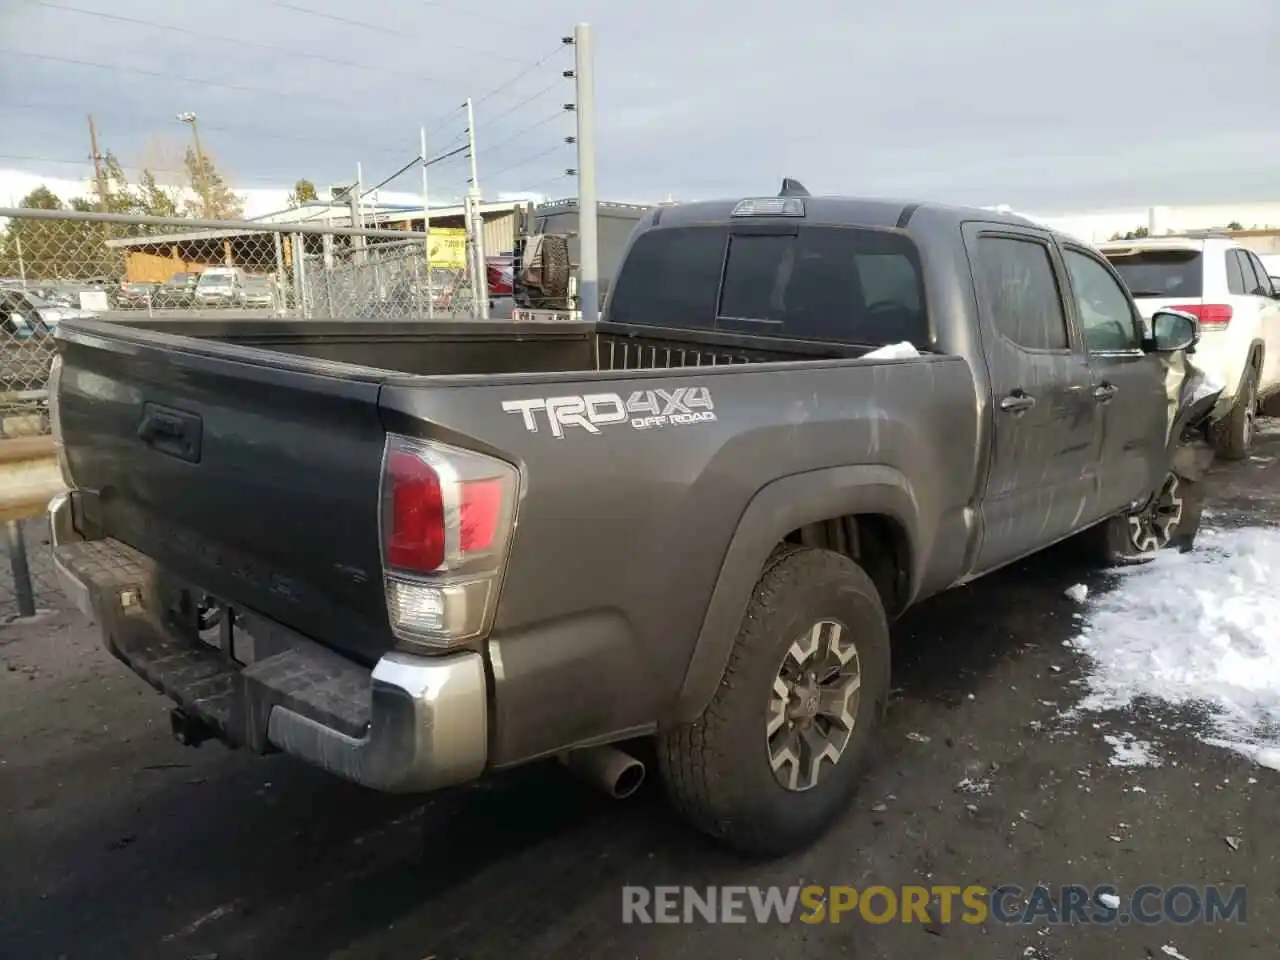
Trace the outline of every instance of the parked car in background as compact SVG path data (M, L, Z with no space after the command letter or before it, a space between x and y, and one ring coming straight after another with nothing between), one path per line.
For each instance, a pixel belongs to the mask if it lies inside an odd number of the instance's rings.
M494 298L511 297L513 292L514 257L510 255L503 256L491 256L486 259L486 269L489 297Z
M171 309L182 309L192 307L195 302L195 289L200 276L198 272L185 271L173 274L166 282L158 286L154 293L154 304L156 308Z
M136 309L145 308L153 304L156 291L160 284L152 282L123 282L116 298L116 305L122 309Z
M264 307L270 309L275 309L277 299L274 278L267 276L250 275L244 278L241 297L241 303L248 307Z
M195 287L195 301L198 306L212 307L217 306L239 306L243 301L245 275L243 271L234 267L215 267L207 269L201 273Z
M16 290L6 290L0 293L0 316L5 317L5 332L19 339L25 339L45 331L53 331L62 320L74 318L93 318L95 313L44 298L32 291Z
M88 318L95 314L53 303L28 290L0 288L0 392L43 389L54 351L52 336L60 322L73 317Z
M1280 295L1258 256L1231 238L1208 234L1192 234L1107 242L1098 246L1127 284L1148 323L1157 311L1174 308L1196 315L1201 323L1201 337L1194 362L1226 386L1215 413L1214 443L1221 457L1236 460L1246 458L1253 442L1255 422L1261 401L1280 391Z

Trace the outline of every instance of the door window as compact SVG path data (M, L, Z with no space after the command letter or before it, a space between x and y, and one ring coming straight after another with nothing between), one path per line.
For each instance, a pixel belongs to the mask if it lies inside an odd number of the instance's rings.
M1069 350L1069 339L1061 296L1047 246L1039 241L984 235L977 242L975 250L976 270L980 298L999 332L1015 344L1029 350Z
M1087 350L1091 352L1110 352L1135 350L1140 348L1140 338L1129 298L1111 273L1093 258L1077 250L1066 249L1064 253Z
M1251 294L1257 296L1270 297L1272 293L1270 279L1254 254L1244 250L1237 250L1243 261L1242 268L1245 273L1245 282L1246 290Z

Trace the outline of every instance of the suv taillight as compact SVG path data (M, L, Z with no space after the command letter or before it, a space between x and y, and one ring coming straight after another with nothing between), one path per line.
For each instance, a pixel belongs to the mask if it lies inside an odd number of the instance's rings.
M385 451L380 505L385 594L392 633L404 644L435 649L447 649L485 635L491 624L514 523L520 487L520 472L506 461L440 443L388 434Z
M1186 312L1198 317L1202 329L1213 330L1222 330L1227 328L1233 316L1233 310L1230 304L1192 304L1188 305L1178 305L1169 308Z

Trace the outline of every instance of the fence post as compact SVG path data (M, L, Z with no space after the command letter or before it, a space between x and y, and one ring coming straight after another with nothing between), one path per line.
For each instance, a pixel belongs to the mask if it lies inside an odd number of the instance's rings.
M10 520L5 523L15 596L20 617L32 617L35 613L34 597L26 548L19 520Z
M276 264L276 278L275 287L281 302L279 306L282 313L287 313L288 299L287 290L285 286L286 272L282 242L280 233L276 232L272 234Z
M304 268L305 251L302 234L294 233L291 237L295 302L296 316L306 320L308 312L306 308Z

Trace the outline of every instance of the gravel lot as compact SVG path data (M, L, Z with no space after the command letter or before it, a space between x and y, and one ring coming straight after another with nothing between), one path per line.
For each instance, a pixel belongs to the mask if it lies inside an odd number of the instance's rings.
M952 958L1241 960L1276 956L1280 867L1271 838L1280 835L1280 774L1170 729L1167 710L1109 719L1156 739L1167 762L1159 768L1115 768L1099 717L1063 727L1058 715L1074 701L1082 664L1063 645L1079 608L1063 591L1078 581L1105 592L1114 578L1077 569L1059 550L924 605L898 625L897 697L874 769L857 803L819 846L803 855L765 865L740 862L710 847L667 814L656 782L630 802L607 802L553 766L540 766L423 801L374 796L279 757L256 759L209 744L198 750L180 748L168 735L166 702L103 653L91 628L72 613L0 628L0 956L28 958L422 958L589 957L628 958ZM621 885L797 884L1116 884L1247 884L1249 922L1222 926L873 926L853 918L838 926L622 925ZM1211 478L1214 525L1280 524L1280 431L1273 423L1253 460L1219 468ZM955 785L974 773L990 772L990 793L966 796Z

